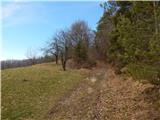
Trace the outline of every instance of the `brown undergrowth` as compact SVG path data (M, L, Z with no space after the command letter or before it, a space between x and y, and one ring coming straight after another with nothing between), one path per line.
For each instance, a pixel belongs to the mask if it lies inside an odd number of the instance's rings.
M52 108L47 114L45 119L52 120L160 120L160 89L150 84L143 84L137 81L135 81L130 77L120 75L116 75L112 67L108 65L100 64L92 70L90 76L85 79L85 80L71 91L61 98Z

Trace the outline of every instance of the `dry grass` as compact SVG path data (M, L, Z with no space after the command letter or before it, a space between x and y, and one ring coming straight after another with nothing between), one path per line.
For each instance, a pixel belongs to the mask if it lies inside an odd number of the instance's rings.
M54 64L41 64L33 66L13 69L2 70L2 119L5 120L24 120L28 119L33 120L44 120L44 117L51 108L59 98L69 91L86 77L87 73L87 71L79 70L68 70L65 72L61 70L61 66L57 66Z
M92 70L92 72L88 78L87 76L86 81L85 81L77 86L74 90L58 101L49 112L48 117L47 119L52 120L159 120L160 118L160 103L159 105L160 97L160 93L158 92L159 88L155 89L157 90L151 90L155 87L154 86L150 84L143 84L128 77L120 76L115 75L115 74L112 68L108 66L109 67L103 68L102 66ZM96 80L94 83L92 80L93 76Z
M69 70L65 72L62 71L59 66L55 66L54 64L45 64L22 68L12 69L2 71L2 119L17 120L83 120L160 120L160 88L154 86L149 83L148 84L144 84L134 80L130 77L120 75L116 75L112 67L101 63L98 63L97 67L89 71L85 69L75 70Z

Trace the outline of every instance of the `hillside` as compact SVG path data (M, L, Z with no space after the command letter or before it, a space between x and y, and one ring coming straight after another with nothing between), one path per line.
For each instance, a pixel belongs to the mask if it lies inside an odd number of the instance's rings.
M87 2L63 1L59 2L51 1L24 2L22 5L22 0L12 0L2 3L2 8L3 38L4 42L1 66L2 84L1 95L2 101L1 107L2 113L2 120L160 120L160 1L95 1L91 0Z
M28 67L17 68L13 69L2 70L2 119L4 120L8 119L9 120L44 120L44 117L47 113L52 107L59 98L69 91L85 78L87 72L83 70L69 70L65 72L61 70L61 67L51 63L49 64L41 64Z
M97 67L90 70L81 69L79 70L72 70L62 71L60 67L53 64L41 64L29 67L20 68L4 70L2 72L2 119L17 120L132 120L160 120L160 96L159 89L150 84L143 84L138 81L136 81L131 78L124 75L116 75L113 69L110 65L98 64Z
M152 84L143 84L138 81L136 81L131 78L124 75L116 75L113 69L110 65L100 64L95 68L91 71L89 77L87 77L85 82L80 84L71 93L59 100L57 104L53 106L48 115L49 116L45 119L52 120L107 120L160 120L160 97L159 88L155 88Z

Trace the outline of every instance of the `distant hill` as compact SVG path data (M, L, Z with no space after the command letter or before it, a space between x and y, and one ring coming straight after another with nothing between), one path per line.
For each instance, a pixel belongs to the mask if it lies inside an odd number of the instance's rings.
M53 62L54 60L55 59L51 56L44 56L46 57L41 57L34 59L34 64L33 61L32 63L30 59L16 60L2 60L1 63L1 69L13 68L20 67L28 66L36 64L44 63L49 62Z

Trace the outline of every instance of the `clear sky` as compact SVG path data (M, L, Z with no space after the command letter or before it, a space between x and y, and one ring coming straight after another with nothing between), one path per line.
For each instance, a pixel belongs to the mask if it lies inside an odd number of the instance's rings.
M50 39L54 34L57 30L69 27L74 21L79 20L85 20L89 25L92 29L95 29L99 20L103 13L103 9L99 7L100 2L93 1L87 2L73 2L75 1L69 2L52 2L54 1L42 2L38 1L34 2L17 2L17 0L15 1L5 2L3 1L1 6L2 12L0 19L2 22L2 37L0 38L2 42L2 53L1 58L2 60L11 59L22 59L26 58L26 53L28 49L37 50L41 47L43 47L46 41Z

